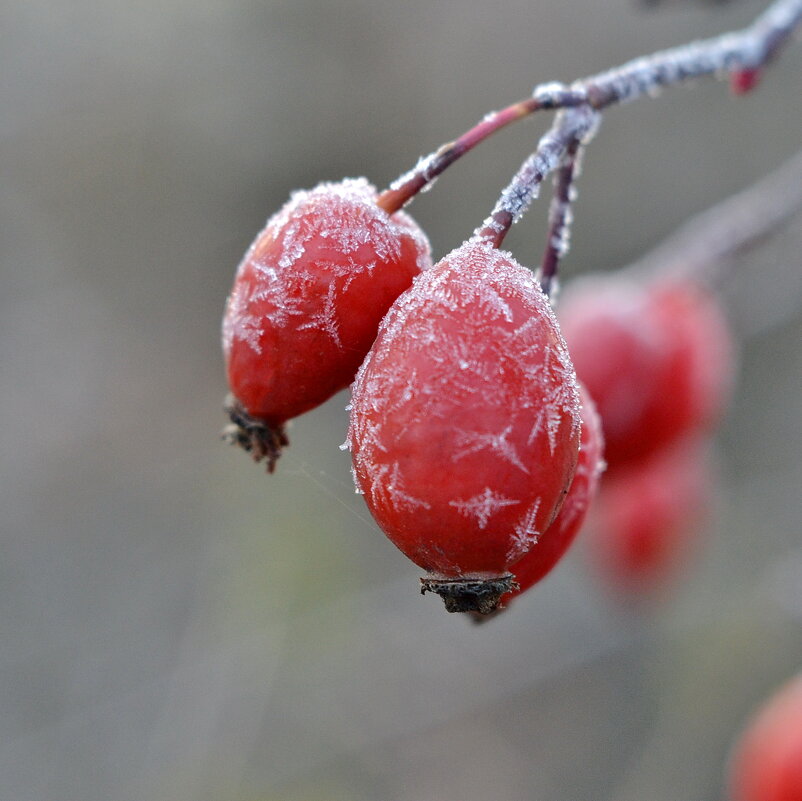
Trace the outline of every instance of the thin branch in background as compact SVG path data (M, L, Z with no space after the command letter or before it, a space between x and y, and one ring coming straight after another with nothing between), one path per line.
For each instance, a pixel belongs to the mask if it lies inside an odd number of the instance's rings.
M749 187L692 218L652 250L629 267L628 271L682 275L711 284L720 284L727 275L727 267L735 256L757 245L795 216L802 208L802 151L799 151L774 171Z
M802 19L802 0L776 0L752 24L743 30L665 50L630 61L619 67L567 84L552 81L538 85L530 97L488 115L478 124L460 137L420 160L414 168L391 184L378 198L378 204L389 213L396 211L431 184L447 167L493 133L512 122L537 111L587 107L598 110L645 96L655 97L662 88L709 75L730 75L744 71L754 71L769 64L790 38Z

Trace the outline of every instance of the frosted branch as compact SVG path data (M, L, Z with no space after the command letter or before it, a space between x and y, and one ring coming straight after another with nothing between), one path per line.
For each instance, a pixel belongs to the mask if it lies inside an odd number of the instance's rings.
M587 107L598 110L645 96L655 96L662 88L709 75L722 76L760 68L768 64L788 41L802 19L802 0L776 0L752 24L743 30L673 48L636 59L616 68L568 84L553 82L537 85L530 97L488 115L472 129L418 162L415 167L392 184L378 199L379 205L390 213L396 211L427 186L451 164L493 133L512 122L540 110L554 110Z
M539 274L540 287L546 295L553 298L557 291L557 273L560 260L566 256L570 246L570 230L573 219L572 204L576 196L575 181L579 173L579 164L582 152L579 140L574 140L569 146L561 166L554 174L554 192L550 208L546 246Z
M600 115L588 106L581 106L574 109L563 110L558 114L552 127L541 139L536 150L522 165L512 180L502 192L491 214L474 234L476 238L483 239L496 247L500 245L512 224L518 221L538 194L543 180L558 167L569 154L590 139L598 127Z
M728 198L693 218L627 270L635 272L672 273L712 282L720 278L725 265L736 255L756 245L783 225L802 209L802 150L770 174L741 192Z

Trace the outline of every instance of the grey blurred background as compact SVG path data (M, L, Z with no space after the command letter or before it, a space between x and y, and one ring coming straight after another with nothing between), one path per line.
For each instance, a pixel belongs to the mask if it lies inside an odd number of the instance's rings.
M225 383L219 347L219 319L235 266L254 234L294 188L348 175L366 175L382 187L426 153L546 79L570 80L657 49L745 25L765 4L751 0L722 5L670 3L650 11L630 0L331 2L263 0L5 1L0 8L0 389L3 456L0 465L0 795L1 801L517 801L525 800L700 801L723 799L722 774L733 734L760 697L802 667L802 391L801 218L741 262L727 286L726 299L743 342L740 386L717 438L721 489L693 565L658 603L624 605L604 589L577 548L555 574L498 620L476 627L417 594L418 571L381 536L351 486L348 456L336 447L345 439L345 394L296 421L290 448L272 477L218 440ZM737 99L714 80L609 112L587 155L567 275L614 268L634 259L685 219L771 170L800 147L802 48L797 42L749 97ZM503 132L452 169L413 209L441 256L471 232L548 123L540 117ZM542 245L546 204L541 201L508 240L521 261L535 262Z

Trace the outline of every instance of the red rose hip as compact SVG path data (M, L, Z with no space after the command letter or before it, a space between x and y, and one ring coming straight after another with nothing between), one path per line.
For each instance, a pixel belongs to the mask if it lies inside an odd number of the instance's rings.
M605 457L612 471L628 461L641 459L688 434L709 427L721 413L733 376L733 343L724 316L713 296L698 284L668 280L642 284L625 278L596 277L578 281L567 290L560 306L560 321L579 377L595 401L602 420L605 437Z
M802 673L785 685L762 707L743 733L732 755L729 771L730 801L802 801Z
M398 211L391 216L377 205L375 189L364 179L353 179L294 193L288 203L267 222L239 265L223 320L223 347L232 397L227 407L234 425L227 432L229 439L251 451L257 461L265 457L271 471L282 445L286 444L283 423L317 406L349 384L374 339L379 322L395 298L410 285L414 276L430 265L429 246L423 233L407 214Z
M685 561L694 544L710 503L713 482L707 444L704 440L690 439L676 443L637 462L628 463L604 478L595 509L594 526L589 539L593 560L612 587L619 593L652 596L667 586Z
M580 384L581 419L582 427L578 459L575 473L566 497L555 519L520 560L510 566L519 588L503 597L502 602L507 603L543 579L559 562L572 544L583 525L590 505L595 496L605 464L603 458L604 442L600 419L593 402L584 387Z
M392 306L354 383L348 444L352 453L355 481L376 521L390 540L416 564L433 574L424 581L424 589L440 592L449 611L492 611L513 582L508 570L554 520L573 476L578 454L580 426L578 392L573 367L547 298L530 272L506 254L478 241L469 241L424 273Z

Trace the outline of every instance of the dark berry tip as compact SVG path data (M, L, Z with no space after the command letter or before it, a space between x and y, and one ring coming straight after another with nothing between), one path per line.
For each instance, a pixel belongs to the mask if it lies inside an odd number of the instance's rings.
M224 410L231 420L231 424L227 425L221 433L221 438L230 444L240 447L251 455L255 462L266 461L267 472L272 473L283 448L290 444L283 423L271 424L251 416L234 396L229 394L224 401Z
M454 579L425 577L421 578L421 595L431 591L441 596L448 612L471 612L483 615L489 615L501 608L500 600L503 595L517 589L518 585L512 573L507 575L485 579L460 578Z

